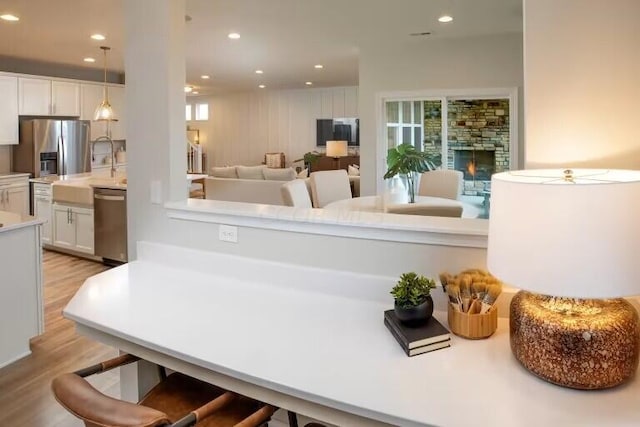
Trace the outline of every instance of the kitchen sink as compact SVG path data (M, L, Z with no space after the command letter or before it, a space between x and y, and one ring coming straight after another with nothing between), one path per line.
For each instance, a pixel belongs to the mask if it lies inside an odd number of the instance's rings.
M52 201L55 203L69 203L92 206L94 202L93 192L95 187L104 188L122 189L126 190L127 179L122 177L111 178L109 177L85 177L77 179L57 181L52 184Z

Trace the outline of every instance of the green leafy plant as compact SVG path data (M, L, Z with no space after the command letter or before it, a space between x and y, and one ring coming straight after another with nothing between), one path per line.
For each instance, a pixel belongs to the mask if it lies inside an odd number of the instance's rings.
M397 305L403 308L406 308L419 305L425 301L430 294L430 290L436 287L434 280L417 274L414 272L409 272L401 275L399 280L390 292L393 296Z
M384 179L389 179L397 175L401 175L405 176L411 203L415 202L415 195L418 175L424 172L435 169L440 162L439 157L433 154L418 151L412 144L404 143L388 150L387 157L387 165L388 169L384 175Z
M305 165L311 165L321 157L322 157L322 154L316 151L311 151L313 152L308 152L303 155L303 158L298 159L294 161L294 163L298 162L303 161Z

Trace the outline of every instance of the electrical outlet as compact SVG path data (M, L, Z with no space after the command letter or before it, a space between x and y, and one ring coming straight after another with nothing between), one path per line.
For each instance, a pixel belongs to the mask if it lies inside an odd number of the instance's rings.
M219 240L229 242L238 243L238 229L236 226L220 225L219 228Z

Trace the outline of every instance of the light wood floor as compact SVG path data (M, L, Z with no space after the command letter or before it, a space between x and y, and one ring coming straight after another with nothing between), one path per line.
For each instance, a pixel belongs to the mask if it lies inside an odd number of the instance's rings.
M45 333L31 341L32 354L25 358L0 370L0 426L58 427L77 426L83 425L78 420L66 412L55 400L50 391L50 382L57 375L84 367L117 355L116 350L76 334L72 321L62 318L61 311L87 277L94 275L107 269L101 264L45 250L43 259L44 271ZM100 390L118 398L118 372L115 370L90 378L93 385Z

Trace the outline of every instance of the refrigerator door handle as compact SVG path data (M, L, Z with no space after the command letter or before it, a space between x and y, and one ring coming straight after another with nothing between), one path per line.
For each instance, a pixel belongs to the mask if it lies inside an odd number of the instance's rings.
M60 154L61 158L61 171L60 175L66 175L65 168L65 157L64 144L64 140L62 136L58 136L58 150Z

